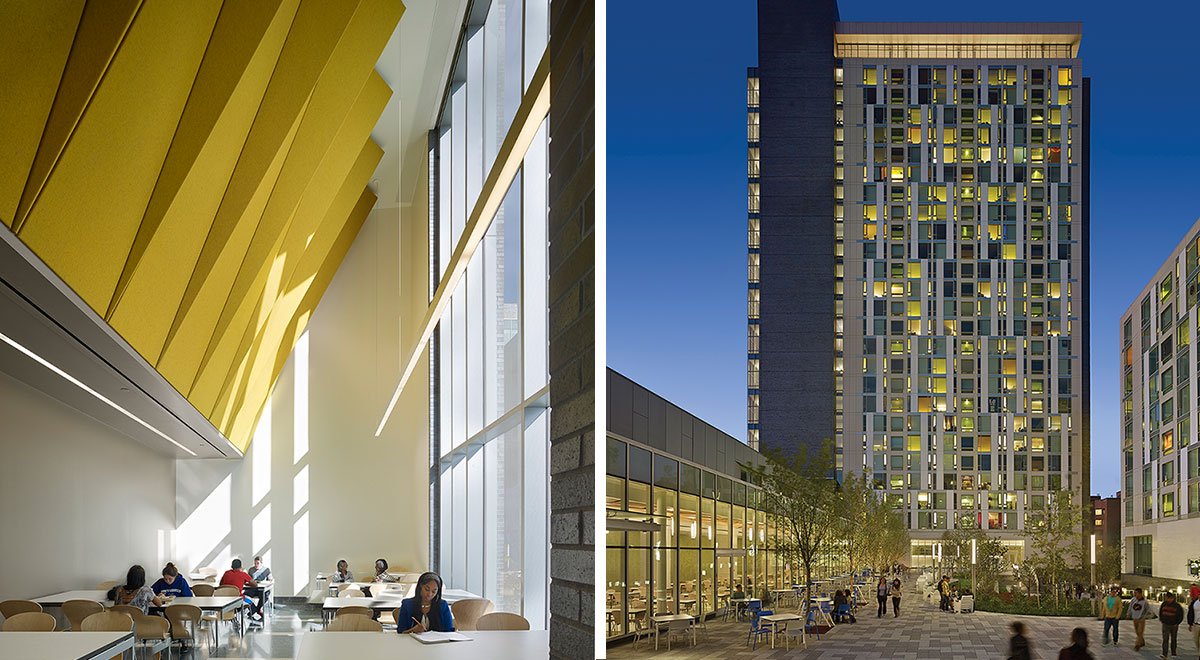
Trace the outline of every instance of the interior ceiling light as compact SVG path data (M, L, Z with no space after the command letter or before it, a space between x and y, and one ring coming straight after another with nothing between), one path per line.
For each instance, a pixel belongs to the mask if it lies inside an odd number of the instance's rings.
M106 397L56 366L4 334L0 332L0 339L14 348L68 381L157 435L173 444L195 458L196 453L173 439Z

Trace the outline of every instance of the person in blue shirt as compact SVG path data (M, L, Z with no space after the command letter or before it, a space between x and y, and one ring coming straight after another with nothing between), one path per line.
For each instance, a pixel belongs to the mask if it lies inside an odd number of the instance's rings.
M436 573L426 572L419 577L414 597L403 599L397 617L397 632L402 633L419 633L428 631L447 632L455 632L452 613L448 603L442 599L442 580Z
M151 588L156 595L166 595L174 597L191 597L194 595L189 585L184 577L180 576L177 569L174 564L169 562L163 569L162 574L163 577L154 583Z

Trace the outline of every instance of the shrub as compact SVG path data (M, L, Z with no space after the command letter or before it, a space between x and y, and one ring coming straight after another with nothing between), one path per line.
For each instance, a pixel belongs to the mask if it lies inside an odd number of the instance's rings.
M1094 616L1092 612L1092 604L1090 600L1074 600L1060 601L1057 608L1051 598L1045 596L1039 601L1024 594L1003 594L981 593L976 596L975 605L977 610L1022 615L1089 617Z

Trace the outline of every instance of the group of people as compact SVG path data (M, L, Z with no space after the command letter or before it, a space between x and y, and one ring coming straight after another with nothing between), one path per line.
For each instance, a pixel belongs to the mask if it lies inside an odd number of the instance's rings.
M877 585L877 591L878 609L877 618L881 618L886 614L887 608L887 599L891 597L894 618L899 616L899 610L902 594L902 586L899 578L895 578L889 583L886 576L880 576Z
M1120 620L1127 617L1132 620L1136 638L1133 651L1138 651L1146 645L1144 634L1146 621L1152 611L1141 587L1134 589L1132 598L1127 602L1122 598L1120 587L1112 586L1107 596L1099 599L1099 614L1103 622L1103 646L1119 645ZM1159 608L1158 617L1162 630L1162 660L1177 655L1178 630L1185 620L1200 653L1200 585L1193 583L1190 588L1186 605L1180 602L1175 593L1165 591ZM1087 660L1093 657L1088 651L1088 634L1085 628L1075 628L1071 634L1071 645L1060 651L1059 660ZM1010 660L1029 660L1031 653L1029 641L1025 636L1025 625L1019 621L1012 624L1013 635L1010 642Z
M439 575L433 572L425 572L418 578L414 597L402 599L397 622L397 631L401 633L418 633L430 631L443 632L451 632L455 631L452 613L448 603L442 598L443 582ZM388 573L389 563L383 558L378 558L374 564L375 573L371 581L375 583L393 583L398 581L397 577ZM331 584L354 582L354 577L346 559L340 559L336 565L336 571L331 577ZM363 588L365 596L370 596L370 586Z

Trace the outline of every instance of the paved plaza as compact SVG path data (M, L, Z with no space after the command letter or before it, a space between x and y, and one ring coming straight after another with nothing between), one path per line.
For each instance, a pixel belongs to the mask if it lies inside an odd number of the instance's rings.
M1161 652L1161 629L1158 620L1147 621L1146 646L1138 652L1133 651L1134 636L1132 622L1127 620L1120 622L1120 646L1102 646L1102 622L1089 618L1019 616L981 612L962 614L944 614L935 605L913 598L905 598L899 618L876 619L873 607L860 609L857 623L839 625L819 638L808 637L808 649L772 649L760 642L756 651L747 644L748 623L709 621L707 641L702 631L697 633L697 646L676 637L669 653L666 649L665 638L656 652L653 639L641 641L635 651L631 642L609 647L607 657L614 660L641 658L714 660L795 658L837 660L892 658L918 660L939 658L998 659L1007 657L1010 621L1019 620L1025 622L1035 658L1055 660L1061 648L1068 645L1070 631L1077 626L1088 629L1089 649L1097 659L1134 658L1157 658ZM1178 651L1181 659L1197 659L1197 650L1185 623L1180 628Z

